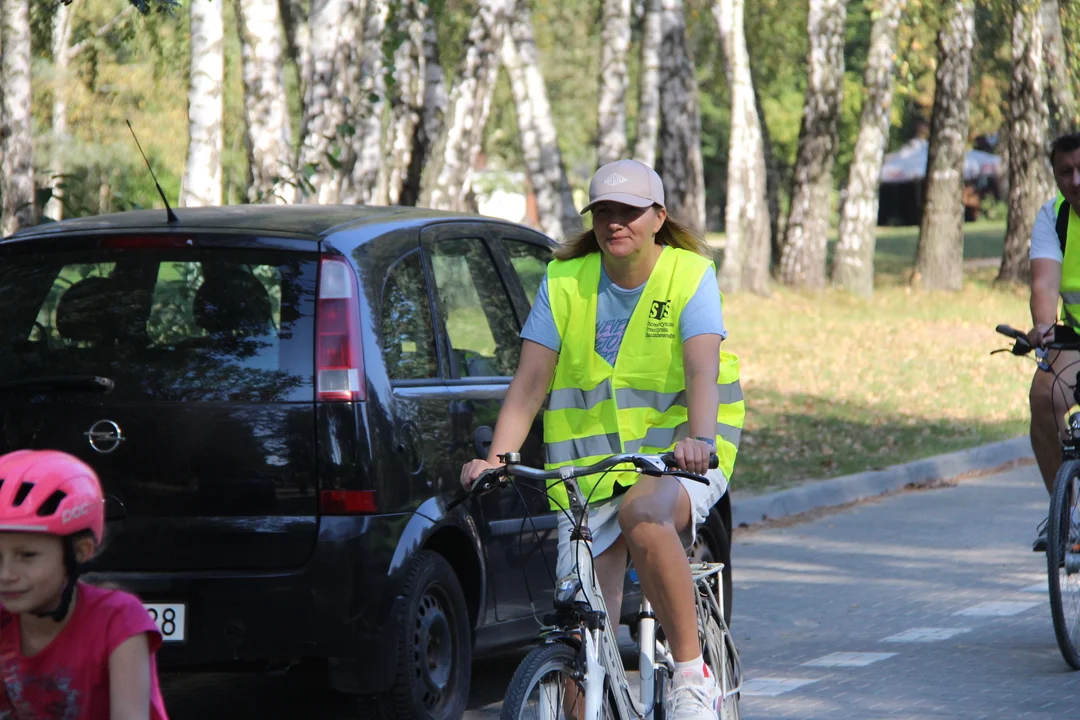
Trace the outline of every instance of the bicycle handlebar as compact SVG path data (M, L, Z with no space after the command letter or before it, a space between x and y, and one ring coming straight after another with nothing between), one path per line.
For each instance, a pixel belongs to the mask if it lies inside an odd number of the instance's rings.
M1027 334L1008 325L1004 324L998 324L995 329L999 333L1015 340L1014 345L1010 351L1013 355L1024 356L1028 354L1034 349L1027 337ZM1052 342L1044 346L1048 349L1059 350L1080 350L1080 342Z

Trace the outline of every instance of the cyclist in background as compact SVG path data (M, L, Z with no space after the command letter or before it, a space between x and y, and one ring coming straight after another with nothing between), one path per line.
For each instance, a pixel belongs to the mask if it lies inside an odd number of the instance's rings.
M711 249L700 237L667 215L662 181L651 168L634 160L622 160L600 167L590 183L590 202L582 212L592 212L593 226L557 249L522 333L523 345L518 368L504 400L487 460L473 460L462 469L462 482L467 488L485 470L496 467L498 454L518 451L545 399L544 432L547 467L591 463L618 452L663 453L672 449L681 469L710 478L709 485L669 477L653 478L620 471L578 480L589 505L596 574L609 614L618 621L628 552L670 643L677 669L668 705L675 720L716 719L720 687L705 665L698 637L694 589L686 551L713 504L723 495L735 460L744 414L736 357L719 350L726 334ZM569 550L570 521L560 514L558 576L570 575L575 565ZM553 509L569 507L565 487L555 482L548 487ZM708 470L711 453L720 457L720 470Z

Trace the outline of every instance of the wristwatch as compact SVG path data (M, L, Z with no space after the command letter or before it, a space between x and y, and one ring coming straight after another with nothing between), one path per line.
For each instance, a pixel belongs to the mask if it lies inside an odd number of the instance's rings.
M713 437L695 436L693 439L706 443L715 448L715 438Z

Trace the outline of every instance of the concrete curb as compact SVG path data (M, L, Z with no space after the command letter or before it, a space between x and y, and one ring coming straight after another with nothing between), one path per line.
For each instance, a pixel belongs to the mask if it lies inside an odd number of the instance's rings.
M990 470L1014 461L1033 457L1029 436L1021 437L873 471L808 483L802 486L763 495L738 497L737 493L732 495L732 520L735 527L788 516L816 509L835 506L887 493L909 485L949 479L972 472Z

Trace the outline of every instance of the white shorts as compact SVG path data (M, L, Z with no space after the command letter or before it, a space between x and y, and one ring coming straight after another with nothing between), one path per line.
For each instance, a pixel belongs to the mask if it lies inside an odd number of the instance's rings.
M680 536L685 548L689 549L695 543L697 526L704 522L711 508L726 493L728 483L721 470L709 470L706 476L710 481L708 485L686 478L678 478L690 499L692 519L689 530ZM593 537L592 554L596 557L612 546L622 532L618 522L618 511L627 494L623 493L590 507L588 524ZM569 538L572 527L570 519L566 513L559 512L557 578L563 578L574 570L574 559L571 555Z

